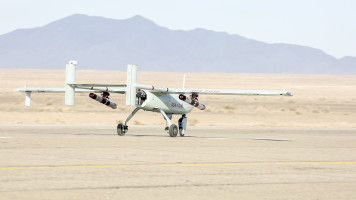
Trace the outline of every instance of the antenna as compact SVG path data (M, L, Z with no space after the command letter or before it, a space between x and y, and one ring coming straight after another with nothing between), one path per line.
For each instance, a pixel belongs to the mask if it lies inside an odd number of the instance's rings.
M183 79L183 83L182 88L185 88L185 80L186 76L184 74Z

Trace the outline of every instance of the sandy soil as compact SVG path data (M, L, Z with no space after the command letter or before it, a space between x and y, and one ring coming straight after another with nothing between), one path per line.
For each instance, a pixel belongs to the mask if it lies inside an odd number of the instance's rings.
M356 127L356 76L346 75L297 75L275 74L225 74L203 73L186 73L186 87L193 88L260 89L285 89L294 93L293 97L218 96L208 95L201 95L199 100L208 107L205 111L195 110L188 115L188 125L193 126L268 126L289 127L293 126L322 127ZM27 83L27 87L64 87L64 70L6 69L0 69L0 84L2 88L0 94L0 124L115 124L123 121L134 108L125 106L124 95L112 94L112 100L118 104L118 109L114 110L92 100L85 94L76 94L76 106L64 106L64 94L32 94L32 107L24 107L25 94L13 92L13 88L22 87ZM110 71L77 70L77 83L126 83L126 72ZM183 73L138 72L138 82L148 84L170 87L182 87ZM130 124L164 125L165 122L160 114L141 111L131 120ZM178 120L179 116L175 116L174 121Z

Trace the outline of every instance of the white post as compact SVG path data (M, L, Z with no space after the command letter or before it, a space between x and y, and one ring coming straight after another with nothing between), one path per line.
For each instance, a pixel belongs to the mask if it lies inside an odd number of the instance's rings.
M26 92L25 103L26 106L30 106L31 104L31 92Z
M74 105L75 103L75 87L74 87L68 84L75 84L76 82L75 78L76 80L75 68L77 64L77 61L69 61L69 64L66 65L66 73L65 92L65 105Z

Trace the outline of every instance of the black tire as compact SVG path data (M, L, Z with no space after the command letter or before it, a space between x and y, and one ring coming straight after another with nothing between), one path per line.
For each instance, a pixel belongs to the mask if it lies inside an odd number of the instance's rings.
M122 123L121 123L117 125L117 134L120 136L124 136L126 132L125 130L124 132L124 127Z
M178 127L174 124L172 124L169 128L169 133L170 137L176 137L178 133Z

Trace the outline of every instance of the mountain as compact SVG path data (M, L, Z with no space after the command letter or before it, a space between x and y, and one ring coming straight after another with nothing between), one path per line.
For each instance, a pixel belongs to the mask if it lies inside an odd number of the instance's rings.
M54 68L63 69L68 60L77 60L81 69L98 69L125 70L126 64L138 64L141 71L223 72L274 73L307 73L356 74L356 57L346 57L338 59L326 54L320 50L304 46L285 44L269 44L250 39L234 34L234 35L202 29L196 29L188 31L176 30L171 30L157 25L153 22L141 16L137 16L124 20L117 20L79 14L75 14L42 27L27 29L19 29L0 36L0 68Z

